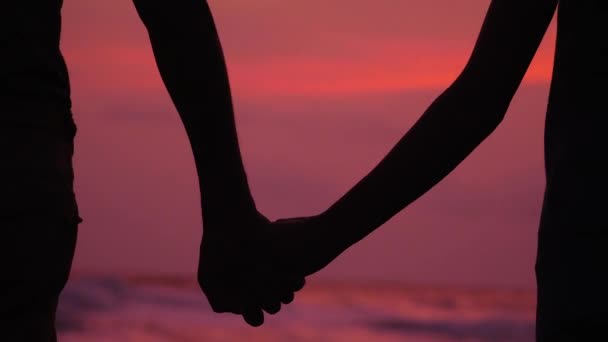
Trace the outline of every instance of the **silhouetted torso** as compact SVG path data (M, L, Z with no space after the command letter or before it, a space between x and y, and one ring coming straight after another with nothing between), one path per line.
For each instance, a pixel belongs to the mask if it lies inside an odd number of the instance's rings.
M70 89L67 69L59 48L61 25L61 14L62 0L6 1L1 5L0 18L0 41L2 52L2 63L0 67L0 97L2 109L4 113L0 120L8 120L20 122L57 122L59 118L64 120L71 107L70 96Z
M78 215L72 190L72 171L71 164L72 142L76 128L72 119L68 71L59 48L60 42L62 0L45 0L23 1L3 1L0 7L0 154L3 160L0 170L0 201L0 216L27 213L31 216L46 213L68 216L74 221Z
M551 217L545 217L547 224L564 225L584 225L600 226L598 219L603 216L605 201L599 200L607 193L605 175L602 168L608 158L607 150L608 133L604 124L607 113L608 87L608 13L607 6L602 0L562 0L559 5L557 46L554 73L547 116L546 136L547 204Z
M608 186L607 162L608 131L605 124L608 113L608 6L604 0L561 0L558 9L558 31L555 63L546 123L545 148L547 183L540 229L540 240L537 267L539 283L545 290L539 294L539 306L545 314L539 319L563 319L564 317L547 317L555 313L571 315L588 323L598 318L597 314L608 309L599 306L606 302L606 282L603 267L608 259L608 232L606 218Z

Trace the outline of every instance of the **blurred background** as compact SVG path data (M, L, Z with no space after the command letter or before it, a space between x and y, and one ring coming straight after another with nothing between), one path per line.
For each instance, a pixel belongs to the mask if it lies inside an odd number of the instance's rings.
M65 1L62 48L71 74L75 119L79 127L75 157L76 187L82 218L72 279L63 296L58 320L63 341L237 341L246 338L255 341L533 341L535 296L534 267L537 228L543 193L543 126L554 51L555 26L551 27L501 127L448 178L361 243L350 249L328 268L310 278L310 286L301 292L295 302L260 329L247 328L237 317L213 315L194 281L202 229L199 194L193 159L183 127L158 75L146 32L131 1ZM472 49L490 1L396 0L355 1L209 0L223 43L232 84L241 149L258 208L271 219L317 214L329 206L372 169L461 71Z

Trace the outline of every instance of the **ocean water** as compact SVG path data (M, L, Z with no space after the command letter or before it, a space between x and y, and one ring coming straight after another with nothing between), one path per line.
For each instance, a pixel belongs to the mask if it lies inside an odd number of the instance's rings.
M438 342L464 341L469 342L525 342L534 340L534 293L527 291L471 290L414 287L394 284L379 284L353 285L313 283L297 294L295 302L285 307L277 316L268 316L262 328L249 328L239 317L228 314L219 315L212 312L202 294L194 282L178 278L101 278L89 277L75 279L70 282L62 295L57 321L61 342L129 342L260 341L316 342L399 341Z

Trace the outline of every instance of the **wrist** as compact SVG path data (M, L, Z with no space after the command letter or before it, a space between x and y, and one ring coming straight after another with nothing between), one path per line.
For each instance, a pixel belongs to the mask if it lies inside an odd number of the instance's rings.
M213 178L221 181L213 183L208 181L204 183L201 181L200 191L203 214L210 214L214 216L232 216L235 212L240 213L253 214L258 212L257 208L246 181L240 182L243 184L238 184L223 182L220 177L209 177L198 176L202 180L207 178L209 179Z
M332 240L336 241L336 247L342 251L357 243L373 231L380 225L376 223L373 212L369 208L363 207L356 208L352 206L347 206L345 202L339 201L321 214L324 225L331 227Z
M224 206L214 202L213 205L203 205L202 213L204 234L211 237L243 240L244 239L249 240L254 236L258 234L261 226L267 221L263 215L259 213L255 205L236 205L233 203L224 203Z
M332 254L338 255L351 246L353 243L351 242L349 225L344 218L336 214L331 208L317 216L317 225L322 231L316 233L322 237L323 235Z

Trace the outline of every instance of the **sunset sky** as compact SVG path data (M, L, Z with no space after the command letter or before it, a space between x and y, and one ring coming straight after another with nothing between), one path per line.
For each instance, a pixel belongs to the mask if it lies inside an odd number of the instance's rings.
M233 91L241 147L254 196L261 211L271 219L315 214L326 208L373 168L432 102L458 75L470 54L489 2L478 0L375 0L371 1L315 0L209 0L224 45ZM71 74L75 118L79 127L75 157L77 194L83 219L75 263L75 273L195 273L201 229L197 176L185 133L159 77L144 28L129 0L69 0L65 1L62 48ZM544 186L542 150L544 116L551 73L555 31L552 25L501 127L446 180L315 277L319 279L392 280L422 284L516 287L533 287L536 234Z

